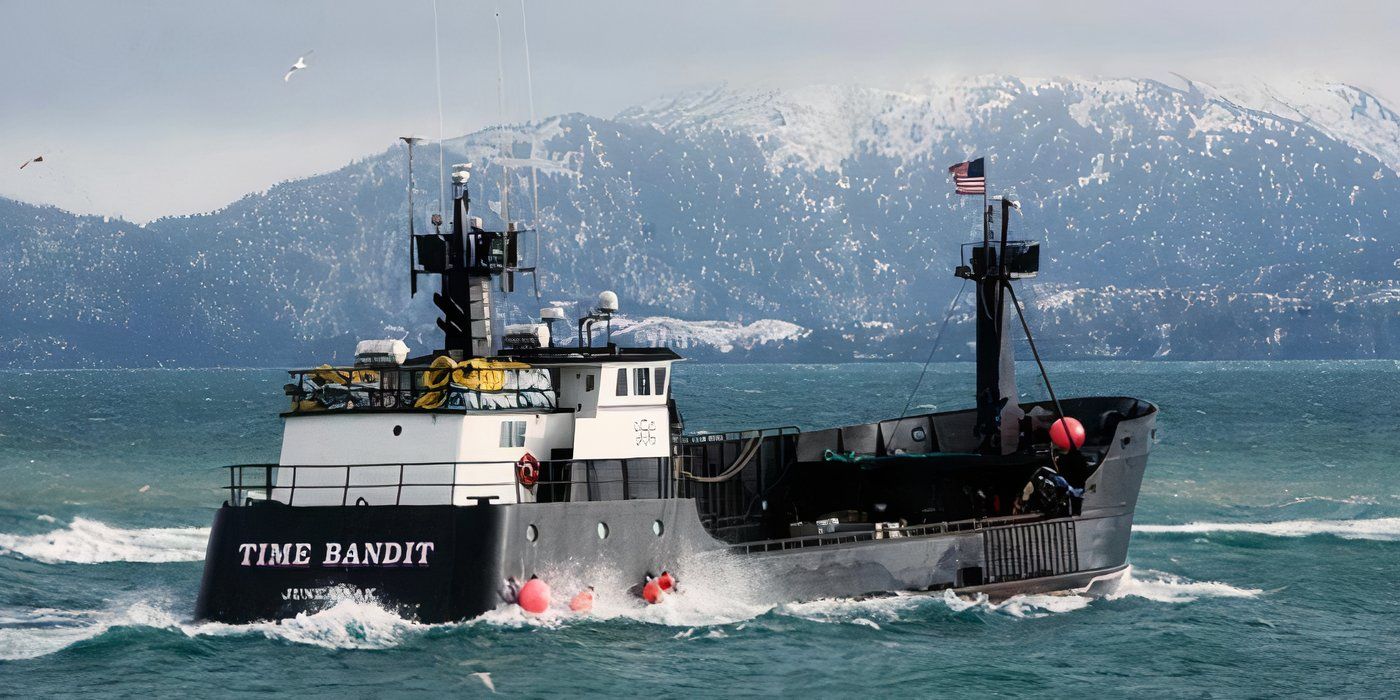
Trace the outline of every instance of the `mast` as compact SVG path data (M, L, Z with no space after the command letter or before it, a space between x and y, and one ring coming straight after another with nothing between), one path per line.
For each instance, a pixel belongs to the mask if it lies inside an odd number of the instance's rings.
M444 234L440 228L429 234L410 233L415 255L411 272L415 282L418 275L440 275L440 290L431 297L441 313L436 325L444 332L443 346L439 352L459 360L474 357L489 357L498 353L502 346L501 322L493 296L495 289L505 294L514 291L514 272L519 271L517 241L520 231L511 222L503 232L482 229L480 218L470 216L470 198L468 188L471 172L471 163L453 165L453 214L450 230Z
M1003 408L1017 399L1014 362L1005 297L1013 279L1034 276L1039 270L1039 242L1009 239L1009 210L1019 207L1015 201L1005 196L992 198L1000 205L1000 240L992 239L991 224L995 210L983 189L982 236L979 242L964 245L962 264L956 268L954 275L976 283L976 420L973 434L980 439L979 449L985 453L1000 453L1000 419Z
M413 146L423 139L412 136L404 136L399 138L407 144L407 191L408 201L409 259L411 297L416 296L417 288L417 275L413 273L414 267L414 250L415 218L416 214L414 205Z

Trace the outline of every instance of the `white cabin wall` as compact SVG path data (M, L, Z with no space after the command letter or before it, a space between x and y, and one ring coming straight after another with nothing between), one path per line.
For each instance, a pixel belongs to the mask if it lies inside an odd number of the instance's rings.
M471 504L476 496L497 496L495 503L517 503L515 464L527 451L541 461L549 460L554 449L571 449L574 435L573 414L498 411L466 414L416 413L348 414L293 417L286 420L279 464L301 466L296 470L279 470L274 478L273 499L300 506L354 504L360 499L371 505L397 504ZM522 421L526 423L525 446L501 447L501 422ZM351 469L309 468L310 465L384 465ZM521 490L524 502L532 502L534 494ZM460 462L481 462L485 464L456 464Z
M576 419L574 453L575 459L602 459L656 457L668 457L670 453L669 435L670 427L667 400L670 388L671 362L609 363L601 368L597 410L590 416L579 415ZM636 368L646 368L654 380L654 370L659 367L667 369L666 385L660 394L636 395ZM617 394L617 374L620 370L627 374L628 393L622 396Z
M462 439L463 416L434 413L345 413L338 414L311 414L289 417L284 420L284 433L279 463L285 465L333 465L449 461L456 461ZM395 425L401 428L399 436L394 434Z
M602 383L602 368L597 365L567 365L559 368L560 382L558 405L564 409L573 409L576 416L590 417L596 414ZM591 391L587 389L587 378L590 374L594 377L594 387Z
M541 462L550 460L553 450L571 448L574 436L574 420L570 413L536 413L495 412L466 415L460 450L461 461L473 463L456 465L455 483L459 485L453 492L453 503L457 505L474 504L474 498L496 496L494 503L534 502L534 494L524 488L516 490L516 464L527 452ZM526 425L525 446L501 446L501 423L509 421L524 421Z

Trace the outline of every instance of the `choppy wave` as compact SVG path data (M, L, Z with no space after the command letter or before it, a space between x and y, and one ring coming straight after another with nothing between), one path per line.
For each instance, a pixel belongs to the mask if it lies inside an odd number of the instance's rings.
M1283 537L1303 537L1319 535L1329 535L1347 539L1390 541L1400 540L1400 517L1342 520L1306 519L1259 523L1239 522L1234 523L1212 522L1195 522L1177 525L1134 525L1133 531L1146 534L1173 533L1198 534L1231 533L1244 533Z
M6 611L0 614L0 659L11 660L33 658L54 653L82 641L96 637L116 627L176 628L179 624L174 616L159 607L146 602L140 602L102 611L71 611L52 609L37 609L26 611Z
M46 533L30 535L0 534L0 553L22 556L46 563L73 563L88 564L114 562L145 562L150 563L196 561L203 560L210 529L196 527L127 529L76 516L66 527Z
M940 594L903 594L867 599L830 599L766 606L725 601L698 592L675 594L660 605L649 606L624 593L611 600L601 596L593 615L569 613L562 599L544 615L527 615L514 606L503 606L476 619L459 623L427 624L411 621L369 601L342 601L325 610L279 621L239 625L181 620L165 606L143 601L99 611L70 611L41 609L19 612L0 610L0 659L12 660L46 656L119 627L140 627L168 630L189 636L257 636L276 641L334 649L386 649L396 647L430 630L485 628L559 628L580 622L623 621L686 628L674 635L676 639L710 639L741 633L751 620L768 615L883 630L886 625L925 618L931 609L960 614L987 614L1029 619L1080 610L1092 605L1096 598L1077 593L1020 595L993 603L984 595L966 597L947 591ZM1139 598L1161 603L1182 604L1209 597L1246 598L1261 595L1262 590L1237 587L1226 583L1193 581L1169 573L1127 570L1108 599Z
M340 649L383 649L398 646L409 634L431 627L401 617L373 603L344 601L324 611L279 621L239 625L210 622L196 623L181 620L164 606L142 601L105 610L87 611L69 611L49 609L0 613L0 659L15 660L47 655L121 627L139 627L177 631L189 636L235 636L256 635L297 644Z

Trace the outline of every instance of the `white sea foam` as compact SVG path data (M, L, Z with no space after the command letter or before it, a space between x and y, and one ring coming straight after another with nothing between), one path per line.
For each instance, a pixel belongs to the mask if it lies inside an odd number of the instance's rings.
M100 611L71 611L52 609L37 609L26 611L8 611L0 614L0 659L9 660L33 658L54 653L82 641L96 637L115 627L139 627L172 628L180 626L175 618L160 608L144 601Z
M1087 607L1093 600L1091 596L1074 594L1035 594L1017 595L994 603L983 593L971 597L959 596L948 590L938 599L956 613L974 609L982 612L1003 614L1018 618L1029 618L1042 617L1052 614L1069 612Z
M45 563L75 563L88 564L123 561L130 562L171 562L203 560L210 529L196 527L127 529L76 516L68 526L46 533L31 535L0 534L0 554L19 555Z
M384 649L398 646L408 635L434 627L405 619L373 603L344 601L320 612L299 615L282 621L235 625L213 622L183 622L165 606L142 601L131 604L117 605L105 610L73 611L42 609L19 612L0 612L0 659L14 660L48 655L118 627L144 627L178 631L190 637L256 635L297 644L340 649Z
M1115 591L1105 596L1111 600L1133 597L1164 603L1187 603L1206 597L1229 598L1249 598L1261 595L1263 591L1259 589L1237 587L1226 583L1213 581L1194 581L1169 573L1147 570L1139 573L1130 568Z
M1233 523L1215 522L1195 522L1177 525L1134 525L1133 531L1146 534L1169 533L1204 534L1223 533L1247 533L1283 537L1302 537L1320 535L1329 535L1346 539L1393 541L1400 540L1400 517L1340 520L1303 519L1261 523L1237 522Z
M408 635L427 630L434 626L406 619L372 602L345 600L316 613L301 613L292 618L279 621L237 625L212 622L181 625L181 629L188 635L230 636L234 635L257 634L265 637L305 645L339 649L384 649L398 646Z
M141 627L174 630L189 636L256 636L296 644L335 649L388 649L432 629L475 626L557 628L585 621L624 620L686 628L674 635L675 639L721 638L744 629L743 621L769 613L823 623L848 624L883 631L884 625L905 619L924 606L943 605L956 614L968 611L1029 618L1072 612L1090 606L1096 598L1075 593L1022 595L994 603L985 596L963 597L946 590L940 594L904 594L865 599L830 599L770 606L734 602L696 592L682 592L668 597L661 605L646 605L628 593L598 597L607 602L586 615L572 613L560 599L543 615L528 615L515 606L504 606L464 623L426 624L408 620L372 602L345 600L317 613L303 613L287 620L239 625L181 620L166 605L142 601L96 611L70 611L51 609L0 612L0 659L25 659L51 654L117 627ZM1263 591L1217 582L1192 581L1172 574L1153 571L1134 572L1130 568L1107 599L1114 600L1133 597L1161 603L1181 604L1208 597L1243 598L1258 596Z

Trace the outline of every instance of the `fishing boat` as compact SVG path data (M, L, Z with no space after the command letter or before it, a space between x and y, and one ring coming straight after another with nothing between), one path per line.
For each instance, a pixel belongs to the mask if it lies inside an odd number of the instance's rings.
M1020 593L1103 589L1125 571L1133 513L1153 439L1157 408L1148 401L1122 396L1058 398L1035 352L1050 400L1020 403L1012 351L1013 315L1035 350L1013 283L1039 272L1040 245L1007 235L1011 198L983 198L981 238L961 247L954 273L975 291L976 394L967 410L897 415L884 420L812 430L775 426L720 433L687 433L671 384L681 357L667 347L621 347L611 339L619 298L610 291L572 318L553 305L525 323L507 324L501 301L533 268L521 253L528 231L510 222L489 231L471 212L469 165L452 166L452 221L434 215L430 233L408 226L411 287L435 277L441 346L414 357L400 339L361 341L352 364L291 370L278 462L227 466L224 499L214 518L195 616L230 623L284 618L346 600L368 600L425 623L471 618L515 600L515 581L555 582L554 605L571 595L562 582L621 581L598 595L629 596L662 571L678 580L705 581L708 567L739 567L772 602L943 590L1001 598ZM1000 236L991 233L999 210Z

